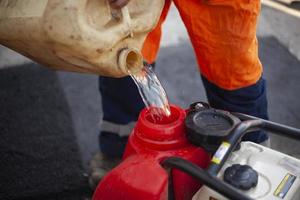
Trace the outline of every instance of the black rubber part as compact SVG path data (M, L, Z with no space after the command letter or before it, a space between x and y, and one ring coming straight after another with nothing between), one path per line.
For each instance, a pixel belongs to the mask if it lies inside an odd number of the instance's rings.
M224 173L224 181L236 188L241 190L245 190L246 191L252 188L257 186L258 180L258 174L251 166L247 165L234 164L233 166L227 168Z
M232 115L228 112L214 109L210 108L204 108L200 110L195 112L189 112L189 113L185 121L185 125L187 129L187 137L190 142L195 145L203 147L206 150L212 153L215 152L221 143L228 135L232 130L240 121L238 118Z
M247 196L240 191L228 184L222 181L215 176L213 176L198 166L188 161L178 157L171 157L169 158L168 158L162 162L162 166L164 166L170 172L169 170L174 168L183 172L184 172L193 177L204 185L205 185L210 188L228 198L232 200L253 200L251 197ZM170 194L170 193L174 192L172 188L173 186L169 184L169 200L174 200L174 195ZM172 185L172 178L168 179L170 180Z

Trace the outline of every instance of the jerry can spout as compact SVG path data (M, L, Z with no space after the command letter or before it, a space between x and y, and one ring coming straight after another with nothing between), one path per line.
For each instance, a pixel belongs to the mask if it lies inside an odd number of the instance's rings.
M136 142L137 141L145 146L149 147L151 149L162 151L179 148L186 145L188 143L185 137L185 131L184 122L186 115L186 111L175 105L170 105L171 115L167 117L167 115L158 121L154 121L151 115L151 107L143 110L140 115L134 130L134 134L131 138L130 141ZM125 151L124 158L129 154Z
M118 64L121 71L125 74L133 74L139 71L143 68L143 57L141 53L138 49L132 48L125 48L120 51L118 58Z

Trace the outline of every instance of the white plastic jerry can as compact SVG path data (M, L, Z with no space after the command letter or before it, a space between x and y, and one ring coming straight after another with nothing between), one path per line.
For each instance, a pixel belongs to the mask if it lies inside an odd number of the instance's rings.
M143 60L140 52L144 41L147 35L155 26L159 19L164 4L164 0L131 0L129 4L121 10L115 10L111 8L106 0L0 0L0 44L12 49L40 63L55 69L80 72L94 73L107 76L116 77L125 76L128 72L128 67L131 70L137 70L142 67Z
M258 175L258 179L251 183L248 181L253 181L248 173L243 174L239 173L238 177L234 177L226 176L232 180L226 180L226 182L239 189L246 195L256 200L300 200L300 160L276 151L251 142L242 142L239 150L232 153L217 176L224 181L226 174L230 174L233 168L240 167L252 168ZM206 186L204 186L194 195L193 200L228 200L228 199Z

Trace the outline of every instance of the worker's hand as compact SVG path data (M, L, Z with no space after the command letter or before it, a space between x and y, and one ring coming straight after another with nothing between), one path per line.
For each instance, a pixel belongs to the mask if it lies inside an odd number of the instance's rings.
M117 9L121 9L123 7L127 5L130 0L108 0L109 3L112 8Z

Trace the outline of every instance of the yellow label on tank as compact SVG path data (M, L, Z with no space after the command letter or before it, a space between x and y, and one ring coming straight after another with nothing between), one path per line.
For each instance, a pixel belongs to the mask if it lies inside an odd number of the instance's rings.
M214 155L211 161L216 164L220 164L225 155L230 147L231 146L230 143L226 142L223 142L218 149Z
M42 16L44 12L48 2L48 0L0 0L0 19L10 18L27 17L38 17Z

